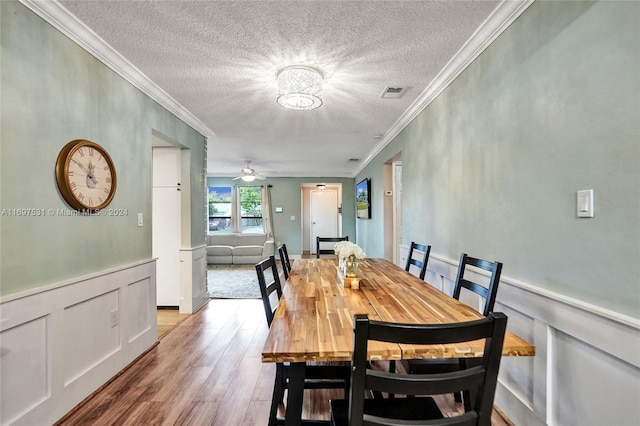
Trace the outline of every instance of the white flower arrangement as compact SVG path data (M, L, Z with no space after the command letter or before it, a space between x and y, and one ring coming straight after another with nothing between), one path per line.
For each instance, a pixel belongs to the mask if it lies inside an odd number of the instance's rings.
M362 260L366 258L366 254L362 248L356 244L352 242L346 241L341 241L335 244L334 249L335 254L341 259L347 259L353 256L354 259Z

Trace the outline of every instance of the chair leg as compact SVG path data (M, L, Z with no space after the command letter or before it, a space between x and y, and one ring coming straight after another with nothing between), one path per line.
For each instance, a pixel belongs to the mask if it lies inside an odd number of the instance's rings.
M465 411L470 411L476 396L476 392L466 391L468 392L458 392L454 393L454 400L457 402L464 402ZM473 358L461 358L459 361L460 370L464 370L480 364L479 359Z
M396 361L394 360L390 360L389 363L389 372L391 373L395 373L396 371ZM389 399L393 399L395 396L395 395L390 393L388 396Z
M288 426L299 425L302 419L303 397L305 385L306 364L303 362L297 362L289 364L289 379L287 403L285 418L285 425Z
M350 371L349 369L349 374L344 377L344 399L348 400L350 397L350 386L351 378Z
M280 363L276 363L276 374L272 399L269 418L268 426L277 426L277 412L279 404L283 401L285 388L285 382L284 365Z

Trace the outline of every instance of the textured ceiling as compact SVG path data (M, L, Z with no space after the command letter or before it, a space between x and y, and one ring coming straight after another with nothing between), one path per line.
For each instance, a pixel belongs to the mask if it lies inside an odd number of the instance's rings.
M208 174L214 176L237 175L247 159L264 176L284 176L351 177L385 137L426 88L498 5L497 1L98 1L63 1L62 5L216 134L208 139ZM283 108L276 103L277 86L276 72L284 66L298 63L314 65L324 70L323 106L313 111L291 111ZM406 89L399 99L382 99L385 87L401 87ZM361 159L360 163L348 162L351 158Z

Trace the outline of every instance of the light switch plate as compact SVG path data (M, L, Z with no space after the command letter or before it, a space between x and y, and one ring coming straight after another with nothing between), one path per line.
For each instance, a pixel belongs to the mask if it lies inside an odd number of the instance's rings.
M594 218L594 197L593 190L578 190L577 193L577 200L576 198L577 206L577 216L580 218Z

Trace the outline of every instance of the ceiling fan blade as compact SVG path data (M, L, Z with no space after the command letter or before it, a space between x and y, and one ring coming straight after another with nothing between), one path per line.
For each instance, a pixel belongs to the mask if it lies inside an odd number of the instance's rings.
M242 177L243 176L239 176L232 179L233 180L241 179Z

